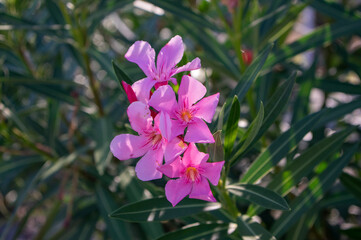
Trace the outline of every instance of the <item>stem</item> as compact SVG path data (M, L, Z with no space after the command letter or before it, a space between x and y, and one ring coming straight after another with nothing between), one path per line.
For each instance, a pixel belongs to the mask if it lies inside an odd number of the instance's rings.
M83 57L85 62L86 71L89 78L89 84L94 97L95 104L97 105L100 117L103 117L104 115L104 111L101 102L99 94L99 84L96 80L91 69L90 64L90 59L87 53L83 53Z

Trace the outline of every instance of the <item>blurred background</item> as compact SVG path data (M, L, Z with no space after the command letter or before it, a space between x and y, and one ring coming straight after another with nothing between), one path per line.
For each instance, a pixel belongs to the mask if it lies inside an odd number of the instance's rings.
M147 40L157 52L173 35L180 35L183 39L186 49L182 62L199 57L203 68L190 74L204 83L208 90L207 94L221 93L219 106L223 105L229 95L264 48L274 43L271 53L241 104L238 135L242 135L256 116L262 101L265 105L293 71L297 71L297 78L287 104L254 148L232 168L230 179L236 182L260 152L295 123L312 113L327 109L331 111L313 131L308 132L296 148L289 149L289 153L271 174L259 183L265 187L274 174L285 166L287 160L297 156L340 129L356 126L355 130L342 141L343 146L328 158L333 159L355 142L360 142L361 106L361 1L351 0L276 0L272 1L260 0L134 0L0 0L0 232L0 239L154 239L189 224L210 221L201 215L161 222L130 223L109 218L108 214L125 204L163 194L164 180L142 182L135 177L134 170L136 160L118 161L109 151L109 143L115 135L131 131L126 112L129 103L119 84L113 66L119 66L134 82L144 76L138 66L123 59L125 52L137 40ZM280 239L361 239L361 179L361 153L359 148L344 171L343 180L336 180L336 184L305 212L304 216ZM287 196L288 201L296 198L306 187L311 175L325 169L321 163L314 172L306 175ZM268 229L280 215L280 211L268 210L257 218ZM296 238L293 233L301 225L303 230ZM246 209L247 203L240 202L240 209Z

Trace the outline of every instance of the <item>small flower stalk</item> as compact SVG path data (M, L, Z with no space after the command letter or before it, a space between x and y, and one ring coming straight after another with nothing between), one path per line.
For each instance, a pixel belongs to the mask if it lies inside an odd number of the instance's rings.
M147 181L162 178L163 174L170 178L165 187L166 197L174 207L186 196L207 201L216 201L210 188L209 182L213 185L217 185L224 162L207 162L210 156L197 150L195 143L214 143L214 138L207 125L212 121L219 99L219 93L206 97L206 89L201 82L187 75L183 75L177 94L168 83L171 82L176 85L177 81L173 76L181 72L195 70L201 67L199 57L181 67L176 66L182 58L184 50L181 36L174 36L160 51L155 65L155 51L146 41L138 41L133 44L125 55L126 59L137 64L143 71L147 77L136 82L131 86L123 82L122 86L130 103L127 113L131 127L138 135L126 134L120 134L113 139L110 145L110 149L114 156L120 160L124 160L141 157L137 163L135 169L137 177L143 181Z

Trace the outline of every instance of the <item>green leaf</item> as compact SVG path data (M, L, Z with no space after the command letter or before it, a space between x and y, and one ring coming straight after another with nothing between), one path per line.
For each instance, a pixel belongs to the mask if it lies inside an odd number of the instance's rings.
M348 164L358 147L358 144L355 144L349 151L345 152L343 156L329 164L329 166L320 174L311 179L309 183L307 188L291 203L291 207L292 211L288 212L284 212L271 228L272 233L277 237L281 237L287 230L295 224L300 217L318 201L323 197L332 186L335 181L342 171L344 167Z
M268 129L275 121L279 115L283 112L286 107L292 92L296 77L296 72L293 72L290 76L277 90L267 102L264 111L265 113L262 125L255 139L255 141L259 139Z
M217 132L213 134L214 140L215 138L215 143L209 144L208 152L210 156L211 161L214 162L223 161L224 159L224 149L223 149L221 136L222 130L218 130Z
M233 226L233 224L217 223L210 223L208 224L201 224L194 226L193 224L188 226L183 227L181 230L174 231L166 234L157 239L158 240L166 240L170 239L175 240L182 240L205 239L222 239L227 237L227 231L232 230Z
M128 75L118 66L117 65L113 60L112 63L114 70L115 73L118 81L119 81L120 86L122 87L122 86L121 82L124 81L128 84L131 85L135 82L133 81L132 81Z
M361 92L361 86L356 84L352 84L345 82L341 82L335 79L329 78L325 78L323 79L316 79L314 82L313 87L319 88L326 92L340 92L348 94L360 94Z
M228 159L233 147L237 136L238 124L240 116L240 104L238 100L237 96L234 96L232 103L230 114L228 119L227 122L225 133L224 145L225 155L226 159Z
M195 214L202 212L212 211L221 208L221 204L216 202L207 202L199 200L186 198L174 207L173 208L171 204L164 196L159 198L154 198L140 201L126 205L116 210L110 214L110 217L123 220L135 222L152 221L160 221L187 216Z
M248 216L243 215L238 217L237 220L239 234L240 234L243 240L276 240L276 238L257 222L253 222Z
M340 177L341 182L349 192L353 194L360 202L361 200L361 180L344 172L343 172Z
M213 36L203 29L195 27L194 24L187 22L182 21L181 24L187 33L191 35L194 40L200 44L205 51L206 55L204 61L210 61L216 65L215 67L221 64L222 69L225 73L226 71L234 77L238 79L240 72L232 57L228 54L229 50L219 43ZM212 62L213 59L216 59L216 62ZM235 94L231 95L232 96Z
M247 92L259 74L271 50L272 50L273 44L269 44L263 49L252 63L246 70L242 76L239 82L236 86L232 91L230 95L231 96L237 95L239 101L242 101ZM228 108L228 112L226 108L225 114L226 116L230 113Z
M256 185L247 184L243 184L241 185L229 185L227 186L227 190L234 195L242 199L248 200L249 202L257 204L268 209L289 210L290 210L288 205L286 201L279 195L273 191Z
M128 223L120 222L122 221L117 221L108 217L108 213L113 209L115 208L116 204L111 194L105 187L101 185L99 181L95 184L95 192L97 200L97 204L102 217L103 217L104 221L106 222L107 230L111 236L112 239L131 239L131 235L129 229Z
M320 113L314 113L304 118L298 122L274 141L267 149L260 154L258 158L254 161L241 180L242 183L254 183L258 180L264 176L285 156L292 150L313 127L320 117Z
M230 160L231 164L235 164L237 161L238 156L240 156L250 145L253 141L257 135L262 125L264 114L264 109L262 101L261 103L260 108L258 113L256 117L250 125L249 127L242 137L242 138L237 146L236 151L233 155L232 153L232 157Z
M93 128L92 129L94 130L93 134L96 144L94 152L94 157L95 165L100 175L103 175L106 167L110 162L112 157L109 146L112 139L113 132L112 125L109 120L110 119L104 118L99 118L95 123Z
M267 188L278 193L283 196L284 196L297 184L301 181L303 177L308 176L317 165L321 162L326 159L334 153L339 150L347 136L349 136L354 130L353 126L343 131L336 133L329 137L322 140L314 145L308 149L298 157L288 164L283 170L273 177ZM255 207L248 210L247 214L251 216L259 212L259 208Z
M327 123L337 120L341 118L345 115L352 112L353 111L358 108L361 108L361 98L358 98L353 101L348 103L338 105L337 107L331 108L322 109L320 112L322 112L322 117L321 115L320 119L315 125L314 129L316 129L323 126Z
M212 20L213 19L206 19L203 15L195 13L192 9L184 6L181 1L158 0L146 0L149 2L163 9L168 12L172 13L175 17L189 21L194 27L196 26L204 28L209 28L214 30L218 30L217 26L216 25Z
M311 33L284 47L278 50L273 54L271 55L266 64L266 66L272 66L277 63L281 62L292 57L309 49L329 43L341 37L351 35L358 31L361 27L361 19L346 23L342 21L331 24L326 24L320 27Z

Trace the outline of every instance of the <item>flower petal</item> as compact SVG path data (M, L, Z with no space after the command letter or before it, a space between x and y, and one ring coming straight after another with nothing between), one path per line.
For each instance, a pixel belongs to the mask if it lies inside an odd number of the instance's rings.
M180 178L181 179L173 180L169 180L166 185L165 187L165 191L166 197L168 200L173 206L173 207L177 205L181 200L191 192L192 187L192 183L188 182L187 183L184 179Z
M138 101L131 103L127 110L128 118L129 116L129 121L131 125L134 130L141 134L142 133L146 130L152 127L152 122L153 120L151 116L151 113L147 105L139 101Z
M129 134L120 134L120 135L115 136L110 145L110 149L114 156L120 160L125 160L139 157L143 155L147 152L148 148L144 147L146 143L146 140L141 136L137 136Z
M200 69L201 67L201 62L199 58L195 58L195 59L185 65L175 69L175 71L172 75L182 72L196 70L196 69Z
M182 160L184 165L187 167L190 165L194 166L198 166L204 159L208 159L209 157L209 155L199 151L194 143L190 143L188 146L187 150L185 152Z
M181 175L181 173L184 169L183 163L182 162L181 157L177 156L179 157L175 158L173 162L165 164L159 167L158 170L170 178L179 178Z
M172 123L169 114L166 113L162 111L163 112L160 112L159 124L159 128L162 135L165 138L169 141L173 139L171 139L172 131Z
M197 110L194 116L202 119L209 123L211 123L219 100L219 93L218 93L205 98L204 98L195 105L195 106L197 109Z
M182 78L178 92L178 103L181 104L186 103L186 106L191 106L202 98L206 93L206 89L203 85L202 83L191 77L186 75L185 74Z
M192 122L189 123L188 126L186 134L184 139L186 142L205 143L214 143L215 141L212 134L209 129L206 123L202 120L198 118L193 118Z
M168 112L169 114L175 110L177 106L177 103L175 93L172 88L171 86L167 85L166 86L162 86L157 89L153 94L148 102L150 106L154 107L156 110Z
M192 198L199 199L212 202L216 202L216 200L214 197L210 188L210 186L206 178L202 177L200 182L195 182L194 181L192 190L189 196L189 198Z
M165 161L166 163L170 162L175 158L183 153L187 148L187 144L181 139L177 137L175 138L169 142L168 143L165 149L164 155Z
M182 39L181 37L177 35L170 40L160 51L157 58L157 69L158 73L165 73L175 67L177 63L181 61L184 52L184 48Z
M147 181L161 178L162 177L162 173L156 169L162 165L163 157L163 150L164 149L160 148L156 150L151 149L139 160L135 168L136 174L139 179L143 181Z
M216 186L218 184L219 180L223 165L224 165L224 161L220 161L222 162L205 162L201 164L201 167L202 171L201 175L207 178L211 183L212 184Z
M146 103L149 101L150 96L150 92L156 81L149 77L148 77L133 83L132 88L138 100L143 102Z
M142 41L136 41L128 50L126 54L125 53L125 58L129 61L137 64L143 71L146 75L147 76L151 76L154 71L155 67L155 52L148 42Z
M129 103L131 103L137 101L137 98L134 91L131 86L131 85L128 84L124 81L122 81L121 84L123 88L123 89L125 92L129 101Z

